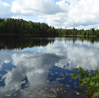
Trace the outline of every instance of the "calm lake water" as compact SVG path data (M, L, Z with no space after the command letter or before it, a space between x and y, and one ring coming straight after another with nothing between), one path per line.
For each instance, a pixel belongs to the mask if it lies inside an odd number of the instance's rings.
M98 68L99 62L99 44L98 39L93 38L89 39L71 38L36 38L28 37L30 38L8 37L0 37L0 98L68 98L84 98L84 94L82 97L80 97L79 93L79 81L80 80L76 79L77 80L71 79L71 74L74 73L73 68L81 67L90 72L90 71L94 71Z

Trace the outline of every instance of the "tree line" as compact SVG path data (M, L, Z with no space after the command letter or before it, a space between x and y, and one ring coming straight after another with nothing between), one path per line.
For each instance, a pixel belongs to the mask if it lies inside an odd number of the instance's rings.
M78 36L91 37L98 37L99 35L99 30L94 30L96 29L92 28L89 30L83 30L85 29L78 30L74 28L72 29L57 29L59 36Z
M1 19L0 17L0 35L32 35L34 37L51 37L66 36L80 36L89 37L93 37L93 36L95 37L99 36L99 30L94 30L96 29L92 28L89 30L83 30L85 29L78 30L74 28L72 29L56 29L53 27L49 26L45 23L38 23L30 21L26 21L22 19L14 19L10 18L6 19Z
M22 19L13 19L9 18L7 19L0 19L0 35L31 35L35 37L40 37L38 36L42 37L46 37L46 36L50 37L54 36L53 37L58 35L57 30L54 29L56 28L46 25L48 24L42 23L38 23L30 21L26 21Z

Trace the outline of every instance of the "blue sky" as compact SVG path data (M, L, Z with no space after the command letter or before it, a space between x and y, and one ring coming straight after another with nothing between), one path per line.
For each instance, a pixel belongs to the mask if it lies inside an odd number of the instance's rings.
M99 0L0 0L0 18L20 18L24 19L28 21L43 22L47 23L47 24L55 27L56 28L74 28L74 27L78 29L88 29L93 28L98 29L99 27Z
M10 4L15 0L0 0L3 2L8 2L6 3Z

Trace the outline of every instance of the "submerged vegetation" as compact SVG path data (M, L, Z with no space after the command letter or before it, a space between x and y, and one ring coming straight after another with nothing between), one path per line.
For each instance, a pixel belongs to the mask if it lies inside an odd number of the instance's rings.
M56 29L53 27L49 26L45 23L38 23L30 21L26 21L22 19L13 19L9 18L7 19L0 19L0 35L31 35L35 37L51 37L66 36L81 37L81 36L86 37L98 37L99 35L99 30L96 30L93 28L89 30L83 30L85 29L80 30L74 29L76 28L72 29Z
M80 87L84 89L86 89L86 94L87 98L99 98L99 72L97 71L93 73L89 73L81 68L81 67L77 68L74 68L74 70L75 70L79 73L76 73L72 74L72 78L75 79L79 78L80 80Z

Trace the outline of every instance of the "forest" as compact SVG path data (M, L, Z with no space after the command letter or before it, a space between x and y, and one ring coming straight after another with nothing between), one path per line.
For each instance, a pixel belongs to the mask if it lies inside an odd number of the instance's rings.
M57 30L59 33L58 32L59 36L72 36L76 37L74 36L79 37L98 37L99 35L99 30L94 30L96 29L92 28L89 30L83 30L85 29L78 30L74 28L72 29L57 29Z
M92 28L89 30L83 30L85 29L78 30L74 28L72 29L56 29L53 27L52 27L45 23L38 23L30 21L28 21L21 19L14 19L10 18L6 19L1 19L0 17L0 35L32 35L34 37L56 37L60 36L58 37L65 36L80 37L98 37L99 35L99 30L94 30L96 29Z
M39 23L28 21L26 21L22 19L13 19L10 18L6 19L0 19L0 35L32 35L34 37L47 37L48 36L53 37L57 36L58 32L57 34L57 30L54 29L56 28L46 25L48 24L43 23Z

